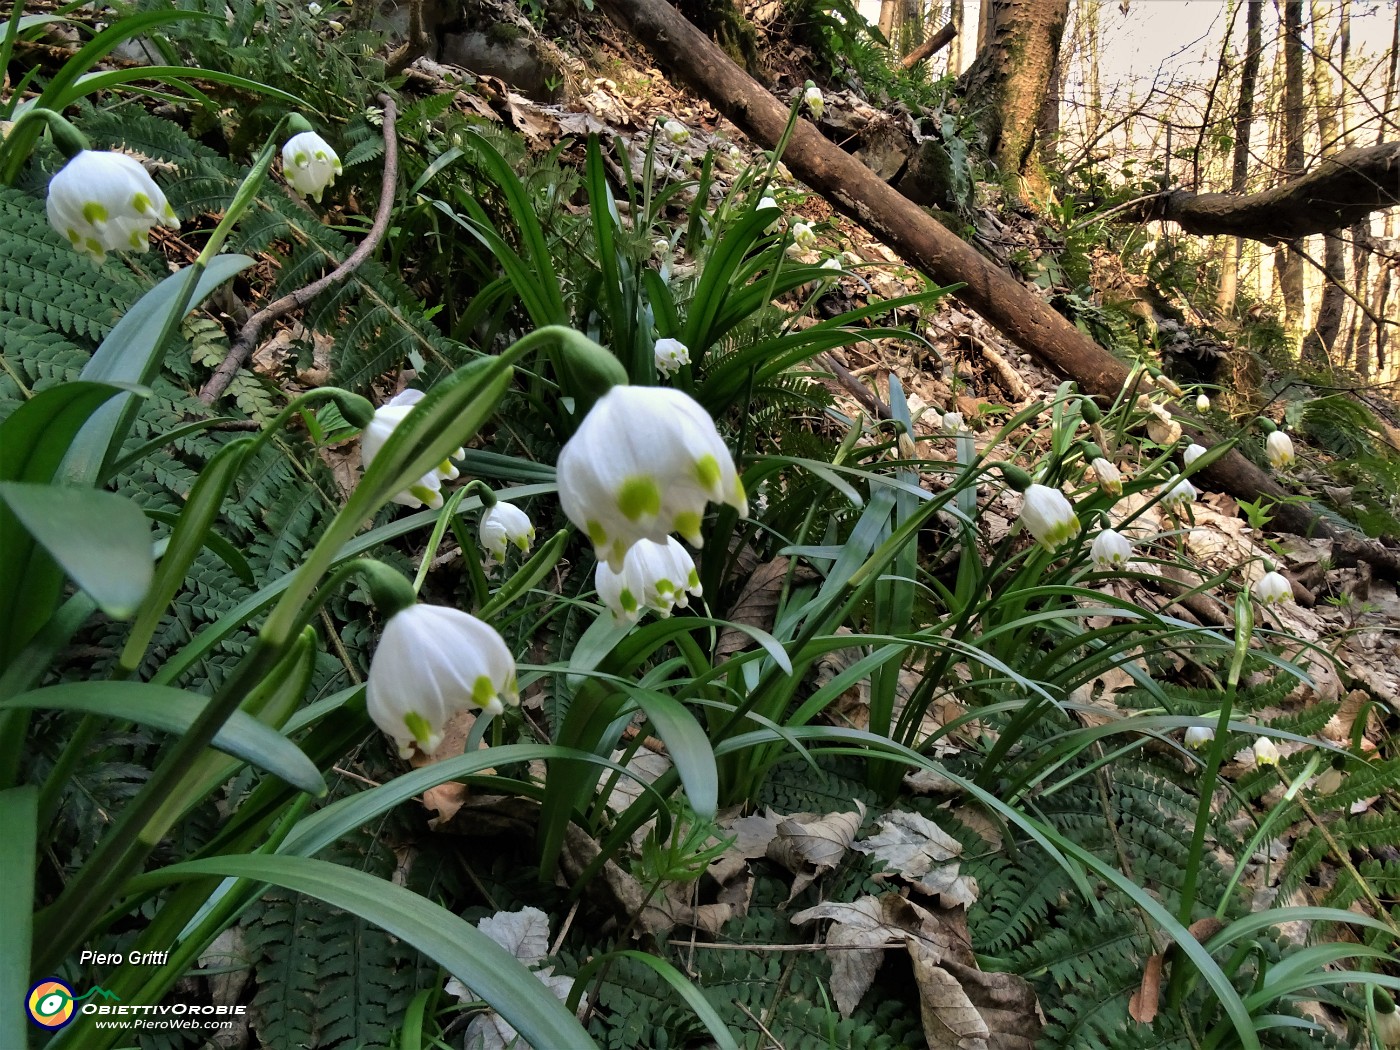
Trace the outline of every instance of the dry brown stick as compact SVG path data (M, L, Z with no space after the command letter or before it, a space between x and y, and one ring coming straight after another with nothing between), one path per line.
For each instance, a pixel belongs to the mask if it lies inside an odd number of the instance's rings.
M957 27L950 22L940 28L938 32L906 55L900 62L900 66L904 69L910 69L929 58L948 44L956 37L958 32Z
M887 420L892 418L891 409L874 392L864 386L858 377L833 357L829 352L821 357L844 388L857 398L861 403L875 418Z
M199 398L205 404L211 404L223 394L251 353L261 331L267 324L304 306L326 290L343 281L371 255L387 230L393 209L397 183L398 155L395 123L397 110L394 102L388 95L379 95L383 107L384 165L379 206L370 230L353 252L332 271L315 281L282 297L250 316L241 329L237 339L222 362L200 391Z

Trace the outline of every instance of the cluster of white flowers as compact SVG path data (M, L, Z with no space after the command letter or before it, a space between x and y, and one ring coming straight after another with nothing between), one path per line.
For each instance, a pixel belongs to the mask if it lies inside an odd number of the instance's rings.
M615 571L604 561L598 563L595 576L595 585L600 600L617 620L633 622L648 608L667 618L674 607L687 607L690 595L699 596L702 590L693 558L673 537L668 537L663 544L641 539L627 551L621 572Z

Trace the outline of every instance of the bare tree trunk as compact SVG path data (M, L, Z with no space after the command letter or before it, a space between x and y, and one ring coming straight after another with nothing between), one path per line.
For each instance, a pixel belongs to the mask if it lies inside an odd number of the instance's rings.
M949 47L948 64L948 75L955 77L961 74L963 68L964 56L963 34L965 23L965 11L964 0L950 0L949 23L955 34Z
M896 26L901 9L902 0L882 0L878 22L878 29L893 48L896 43L894 35Z
M1304 359L1324 363L1334 363L1333 352L1341 327L1346 295L1345 243L1335 230L1324 233L1323 285L1315 324L1304 340L1302 355ZM1311 0L1313 46L1312 83L1323 156L1336 152L1340 139L1336 104L1332 91L1331 68L1332 47L1327 37L1325 12L1319 0Z
M1096 136L1103 118L1100 76L1099 32L1099 16L1100 0L1080 0L1080 17L1084 19L1084 55L1086 78L1089 92L1087 140L1092 141Z
M979 54L985 49L992 38L992 32L995 20L994 9L995 0L980 0L979 6L978 23L977 50Z
M1383 374L1386 364L1385 352L1388 334L1386 322L1392 263L1384 259L1379 265L1375 280L1372 301L1372 313L1379 323L1373 323L1370 317L1363 318L1357 344L1357 369L1364 377L1370 374L1372 338L1374 334L1375 370ZM1392 28L1392 40L1382 113L1390 114L1396 109L1397 66L1400 61L1400 5L1397 5ZM1386 216L1384 229L1389 239L1394 229L1394 212ZM1384 123L1377 130L1377 144L1384 139Z
M1045 182L1031 154L1034 138L1068 15L1069 0L991 0L993 22L987 44L958 84L969 100L969 111L976 115L989 144L989 154L999 168L1004 185L1014 193L1017 175L1024 172L1034 192L1045 193Z
M1061 55L1057 60L1052 71L1049 85L1041 112L1036 133L1041 165L1053 168L1056 162L1060 133L1061 109L1065 79L1066 56Z
M1263 0L1248 0L1246 16L1246 48L1240 77L1239 94L1235 116L1235 136L1230 193L1243 194L1247 187L1250 156L1250 142L1254 111L1254 98L1262 49L1262 20ZM1243 247L1243 238L1235 238L1232 245L1228 248L1222 270L1218 301L1222 313L1230 314L1234 312L1237 295L1238 274Z
M1300 176L1305 168L1304 137L1304 119L1305 111L1302 28L1302 0L1285 0L1280 42L1284 67L1282 137L1285 174L1290 177ZM1285 247L1276 257L1285 309L1285 326L1290 341L1294 346L1300 343L1306 319L1304 315L1305 301L1302 257L1292 247Z

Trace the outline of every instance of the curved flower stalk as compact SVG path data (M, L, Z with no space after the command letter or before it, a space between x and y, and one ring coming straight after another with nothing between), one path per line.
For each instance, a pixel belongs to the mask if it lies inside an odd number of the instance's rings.
M674 607L686 608L691 595L698 596L703 593L693 558L674 538L668 537L664 544L641 539L627 551L621 572L614 572L606 562L599 562L595 575L595 584L601 601L618 621L634 622L648 608L667 618Z
M375 457L398 425L402 423L416 404L426 395L421 391L409 389L402 392L375 411L374 417L361 435L361 467L367 470ZM450 460L461 459L466 453L459 447L438 466L405 490L394 495L391 501L415 509L425 505L433 509L440 509L443 504L441 489L443 480L454 480L460 473Z
M282 149L283 170L284 176L293 189L305 196L310 196L319 204L325 189L334 184L335 178L342 173L342 164L335 150L318 134L312 131L304 131L290 138Z
M398 743L400 757L409 757L414 747L428 755L441 745L443 725L457 712L478 707L492 714L502 713L505 704L519 704L514 660L502 637L489 625L472 615L447 607L418 604L406 607L389 618L371 663L365 692L368 712L378 727Z
M681 391L659 387L615 386L598 400L560 452L557 463L559 498L566 517L589 536L598 558L620 573L627 550L640 539L661 543L675 531L697 548L703 545L701 526L707 502L727 503L747 517L747 499L733 459L709 415L696 401Z
M1080 523L1071 503L1060 490L1039 484L1031 484L1024 493L1020 519L1036 540L1048 550L1053 550L1080 532Z
M84 150L77 153L50 181L46 206L49 224L76 249L101 264L107 251L147 251L150 230L157 225L178 229L180 223L162 191L138 161L122 153Z
M529 551L534 541L536 530L527 514L515 505L501 500L483 512L479 527L479 540L484 551L497 562L504 562L508 547L515 546L523 553Z

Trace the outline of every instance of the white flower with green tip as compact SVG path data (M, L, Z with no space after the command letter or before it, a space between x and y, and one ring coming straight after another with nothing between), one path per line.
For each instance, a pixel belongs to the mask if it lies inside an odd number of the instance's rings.
M1295 462L1296 456L1293 444L1290 437L1281 430L1275 430L1269 434L1266 440L1266 455L1271 466L1276 469L1283 469L1289 467Z
M677 145L682 145L688 142L691 136L690 130L680 122L673 119L665 122L662 129L669 141Z
M1271 739L1260 736L1251 747L1255 763L1259 766L1270 765L1278 765L1281 757L1279 750Z
M1294 601L1294 595L1289 580L1277 571L1269 571L1254 584L1253 591L1255 598L1265 605L1279 604Z
M360 446L362 469L368 470L372 462L396 428L408 415L415 404L425 396L422 391L410 389L402 392L375 411L374 417L362 433ZM438 466L404 490L391 497L393 502L415 509L425 505L438 510L443 504L441 489L443 481L456 479L460 473L450 460L463 458L465 451L459 447Z
M1170 486L1164 490L1161 496L1161 503L1166 509L1178 515L1184 512L1196 498L1198 494L1194 486L1187 480L1183 478L1176 481Z
M1188 467L1192 465L1196 459L1205 454L1208 450L1203 446L1196 443L1190 443L1184 451L1182 456L1184 465Z
M1191 726L1186 729L1184 740L1186 746L1198 751L1215 739L1215 730L1212 726L1200 725L1198 726Z
M1196 398L1195 406L1199 413L1206 413L1211 408L1211 401L1208 395L1204 393L1199 393Z
M1114 463L1103 457L1096 457L1091 461L1091 466L1094 471L1100 487L1104 492L1115 497L1121 496L1123 489L1123 477L1121 472Z
M478 618L452 608L418 604L403 609L388 619L370 666L366 691L367 710L377 726L397 742L401 757L408 757L414 747L429 755L441 744L443 727L456 712L477 708L498 715L506 704L519 704L514 658L496 630Z
M509 546L515 546L523 553L529 551L535 537L535 529L527 514L515 505L507 502L498 502L483 513L479 527L479 539L482 547L496 562L503 562Z
M664 337L657 340L654 346L654 361L657 369L662 375L669 376L675 373L682 367L691 363L688 348L680 340L670 337Z
M297 192L311 197L319 204L326 188L334 184L335 177L342 173L342 164L335 150L316 132L306 131L295 135L287 141L282 150L283 172L287 181Z
M798 222L793 225L792 230L793 241L800 248L806 250L814 248L817 243L817 237L811 225L805 222Z
M697 569L691 556L674 538L668 537L663 544L640 539L627 551L621 572L615 572L604 562L599 562L595 575L595 583L600 599L617 620L634 622L643 610L650 609L664 618L670 616L673 607L687 607L690 595L699 596L702 591Z
M1119 570L1125 567L1132 558L1133 550L1131 542L1121 534L1112 529L1104 529L1095 538L1091 546L1091 558L1095 569L1102 572Z
M1054 550L1061 544L1080 532L1080 523L1071 503L1060 490L1039 484L1031 484L1024 494L1020 519L1035 539L1048 550Z
M812 82L808 80L803 95L803 101L811 112L814 119L821 120L824 108L824 99L822 93Z
M641 538L661 543L675 531L697 548L703 545L701 526L707 502L727 503L747 517L747 500L733 460L708 413L690 395L665 387L615 386L599 399L558 454L557 473L560 504L568 519L588 535L600 560L605 560L614 572L621 572L627 550Z
M46 206L49 224L77 250L101 263L107 251L147 251L151 227L158 225L179 229L179 222L165 196L140 163L131 156L114 152L81 150L50 180Z

